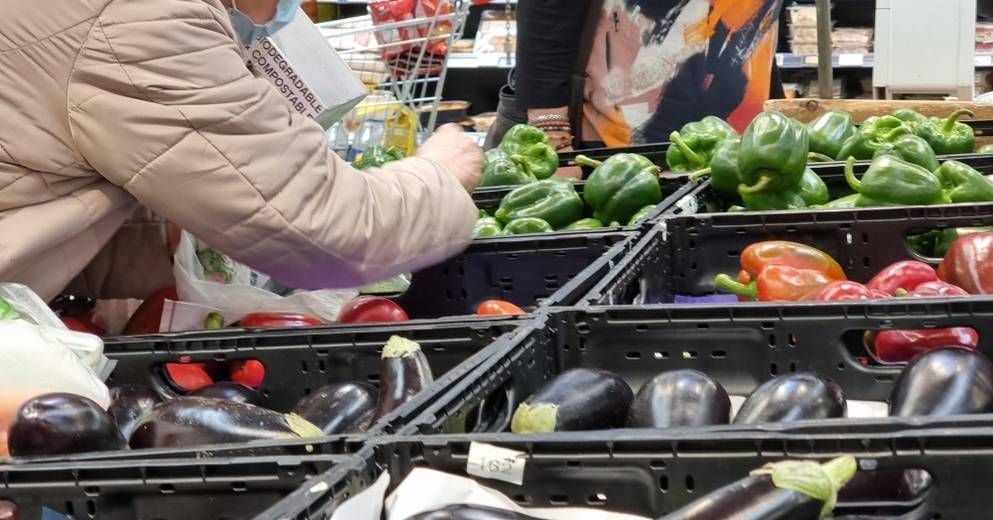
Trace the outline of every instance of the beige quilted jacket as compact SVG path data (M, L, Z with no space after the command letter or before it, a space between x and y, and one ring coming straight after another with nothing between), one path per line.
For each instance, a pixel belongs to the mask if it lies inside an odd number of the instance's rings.
M288 285L304 288L353 286L435 263L464 249L477 213L468 194L444 167L423 159L411 158L370 173L357 172L327 149L322 129L293 111L265 80L254 78L245 66L226 13L218 0L0 0L0 281L23 281L48 299L56 295L94 259L85 279L103 297L142 297L163 283L169 268L162 224L144 219L151 211L168 219L218 249Z

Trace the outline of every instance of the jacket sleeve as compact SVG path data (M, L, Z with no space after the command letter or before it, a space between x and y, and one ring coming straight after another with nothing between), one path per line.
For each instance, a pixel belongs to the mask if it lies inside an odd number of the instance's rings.
M98 172L136 197L143 204L218 249L288 285L301 288L326 288L355 286L436 263L461 251L468 243L477 212L469 195L445 167L422 158L410 158L370 172L356 171L328 148L324 131L317 124L295 112L268 82L251 76L234 41L227 15L216 0L113 0L97 20L77 60L70 82L68 97L69 123L80 154Z

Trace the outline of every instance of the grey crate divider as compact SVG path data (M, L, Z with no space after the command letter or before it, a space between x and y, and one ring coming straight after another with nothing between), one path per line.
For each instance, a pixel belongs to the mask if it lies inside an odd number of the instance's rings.
M415 468L429 468L464 476L471 442L485 442L525 453L526 461L523 486L490 479L478 479L481 484L497 490L524 507L585 507L657 518L738 479L766 463L787 459L826 460L846 453L855 456L861 471L883 471L888 481L909 468L929 471L933 481L926 494L880 498L873 491L842 490L833 519L899 518L905 520L985 518L990 510L984 486L993 475L993 421L988 415L955 419L924 418L899 421L865 421L844 431L819 431L801 428L742 431L618 430L606 432L576 432L522 436L508 434L415 436L377 439L368 451L318 477L259 516L258 520L325 520L348 498L365 489L386 471L391 477L391 490Z
M329 470L337 464L352 461L352 456L318 454L301 456L247 456L241 457L137 459L57 462L34 464L0 464L0 497L15 502L20 510L20 518L41 519L43 507L73 518L186 520L198 518L249 518L278 502L308 480Z
M799 242L819 248L836 258L850 278L864 283L890 263L908 259L920 259L936 265L941 259L921 258L908 247L905 235L932 229L993 225L993 203L969 205L919 206L804 212L730 213L670 216L656 221L627 256L582 299L580 305L672 303L676 295L705 296L714 292L713 278L719 273L736 274L740 268L740 252L750 244L764 240L779 239Z

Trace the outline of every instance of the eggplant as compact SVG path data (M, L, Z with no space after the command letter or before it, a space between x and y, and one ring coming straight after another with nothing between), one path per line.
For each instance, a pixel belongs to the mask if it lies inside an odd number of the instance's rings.
M723 519L746 520L816 520L824 516L821 511L834 504L838 492L856 472L856 462L853 456L843 456L821 464L809 462L791 461L770 464L749 476L716 490L665 516L660 520L714 520ZM822 497L818 498L792 488L794 483L802 485L807 491L815 487ZM773 483L773 473L780 487Z
M198 397L181 397L159 405L141 420L130 438L130 447L135 448L164 448L185 447L275 439L293 439L322 436L321 430L296 414L284 414L253 405L233 401Z
M904 369L895 383L890 398L890 415L902 417L919 416L945 416L993 412L993 363L985 356L975 351L956 347L946 347L928 351L915 356Z
M351 382L333 384L322 387L304 397L294 406L292 411L321 429L326 436L341 433L352 433L364 431L370 426L372 416L375 412L377 401L376 389L367 384Z
M121 385L110 389L111 403L107 411L113 419L124 439L129 438L139 420L152 410L156 405L162 402L161 396L150 387L135 385Z
M623 379L610 371L590 368L577 368L562 373L517 407L511 422L511 430L515 433L541 433L557 431L576 431L605 429L623 427L633 398L633 392Z
M811 373L797 373L780 376L768 381L752 392L739 410L733 422L737 424L752 424L766 422L786 422L809 419L840 418L846 415L846 401L842 389L835 383Z
M627 418L627 426L634 428L653 428L688 427L726 424L730 421L731 403L728 394L720 384L705 374L695 370L686 369L661 373L643 385L632 401Z
M419 344L408 339L398 336L391 336L383 349L380 366L380 390L376 410L373 416L373 422L387 415L405 403L433 382L433 375L429 364Z
M484 506L464 504L455 504L438 509L420 513L409 517L405 520L540 520L538 518L506 510Z
M96 451L105 451L127 449L127 444L112 417L95 402L85 397L67 393L51 393L38 396L28 400L18 410L14 423L8 431L8 448L12 456L29 456L62 455Z
M261 401L261 397L257 391L243 384L231 382L219 382L201 388L190 393L189 396L227 400L252 405L259 405Z

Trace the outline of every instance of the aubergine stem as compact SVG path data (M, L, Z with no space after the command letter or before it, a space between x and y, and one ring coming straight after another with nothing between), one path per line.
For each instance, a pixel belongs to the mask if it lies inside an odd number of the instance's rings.
M753 300L758 300L757 288L754 282L747 284L743 284L733 279L729 276L725 274L720 274L715 277L715 286L722 291L729 293L747 297Z
M769 475L777 488L799 491L823 503L821 514L822 518L830 513L836 504L838 491L853 477L857 469L855 458L850 455L845 455L821 464L811 461L785 461L769 464L751 473L753 475Z
M845 164L844 172L846 181L853 190L860 193L862 182L855 176L854 169L855 157L849 157Z
M596 160L584 155L577 155L574 160L577 165L582 166L587 166L595 169L604 163L602 161Z

